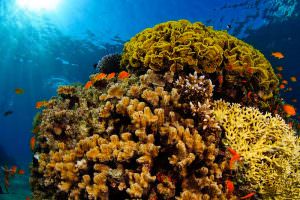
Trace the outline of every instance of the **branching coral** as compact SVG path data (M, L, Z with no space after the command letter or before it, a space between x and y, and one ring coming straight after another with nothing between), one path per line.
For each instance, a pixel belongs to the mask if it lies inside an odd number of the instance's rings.
M133 75L125 81L113 79L107 81L108 84L87 89L76 87L71 95L61 95L51 100L49 106L41 114L40 133L37 139L37 146L35 154L39 155L39 159L34 162L31 181L35 198L53 199L102 199L149 198L166 199L178 197L183 193L196 191L196 198L226 199L226 192L222 174L225 169L224 164L226 160L224 155L219 154L220 128L216 123L211 109L212 85L211 81L197 75L184 75L166 80L162 79L161 75L149 69L145 74L137 78ZM191 103L200 106L196 108L189 108ZM207 169L206 173L198 173L202 168Z
M200 76L199 78L196 72L193 73L195 74L188 74L190 75L183 78L181 75L178 80L175 82L175 86L179 91L182 100L186 102L190 102L194 104L198 102L203 103L205 99L209 99L212 97L213 87L211 80L207 79L205 79L205 76ZM198 98L202 96L202 99Z
M239 171L238 176L239 181L242 185L246 185L248 189L255 191L261 195L263 199L300 199L300 138L295 136L295 132L288 126L282 118L277 115L273 118L270 113L262 114L258 109L249 107L242 107L238 104L230 104L223 101L216 101L214 104L214 113L217 120L225 131L225 143L229 146L237 151L242 156L242 161L238 166Z

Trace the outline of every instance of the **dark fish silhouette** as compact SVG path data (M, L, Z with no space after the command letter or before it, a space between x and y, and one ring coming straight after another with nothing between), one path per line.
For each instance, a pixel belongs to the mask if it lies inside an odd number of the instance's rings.
M111 40L118 43L122 44L126 43L126 41L121 39L119 36L114 36Z
M93 64L93 68L96 69L98 65L98 63L94 63L96 64Z
M9 110L3 113L3 114L5 117L10 115L13 114L13 111Z
M233 26L230 24L229 24L227 25L227 29L229 29Z
M0 194L4 194L3 190L2 189L1 184L0 186Z

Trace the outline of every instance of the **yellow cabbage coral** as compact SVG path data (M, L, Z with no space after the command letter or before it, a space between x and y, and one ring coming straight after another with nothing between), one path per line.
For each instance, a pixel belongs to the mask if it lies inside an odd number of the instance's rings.
M246 185L249 190L255 191L265 199L300 199L300 141L299 137L295 136L295 132L290 128L280 116L272 117L270 113L265 114L261 113L258 109L249 107L242 107L238 104L230 104L220 100L214 102L214 112L216 119L225 131L225 138L224 143L235 150L241 155L242 159L238 166L238 180L242 185Z
M261 53L250 45L230 35L224 31L217 31L210 27L204 26L201 22L192 23L186 20L180 20L178 21L171 21L159 24L151 28L146 29L135 36L131 38L131 40L125 44L122 56L121 65L135 69L151 68L152 70L162 72L170 71L174 73L179 72L183 70L192 72L195 71L205 74L211 74L215 72L224 76L224 85L237 85L246 86L240 82L247 80L247 85L252 85L247 89L254 88L255 91L264 101L273 97L278 84L278 80L270 64Z

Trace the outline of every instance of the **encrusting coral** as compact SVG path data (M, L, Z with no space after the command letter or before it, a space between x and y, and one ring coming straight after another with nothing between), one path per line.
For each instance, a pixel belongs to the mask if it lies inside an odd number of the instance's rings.
M256 105L265 110L274 110L277 104L274 99L278 94L278 80L270 64L261 53L250 45L230 35L224 31L217 31L210 27L205 27L201 22L191 23L186 20L179 20L159 24L151 28L146 29L135 36L125 44L121 62L121 65L127 67L132 71L135 69L140 71L150 69L159 72L163 72L170 71L174 73L183 71L187 73L195 71L208 76L218 88L217 92L214 95L230 101L242 103L246 105Z
M240 154L242 161L237 164L238 173L237 174L237 183L243 186L241 190L257 191L263 199L300 199L300 138L295 136L295 132L290 128L280 116L272 117L270 113L265 114L261 113L258 109L250 107L242 107L238 104L232 104L221 101L214 101L214 113L217 120L225 131L225 137L223 142L235 150Z
M219 115L223 116L221 112L216 111L217 106L213 102L213 98L225 96L236 93L230 97L245 104L254 104L260 108L273 109L272 101L277 94L276 86L278 81L269 63L257 50L222 31L216 31L199 23L192 24L184 20L176 22L167 22L141 32L125 45L122 57L122 66L117 66L119 71L126 66L129 73L116 71L109 74L101 73L92 75L85 86L63 86L58 89L58 96L51 98L46 104L39 117L39 122L35 124L37 130L32 169L31 183L34 199L148 199L152 200L165 199L177 199L186 200L211 199L215 200L236 199L257 188L259 177L254 173L247 175L247 171L241 171L250 179L236 179L242 183L236 191L228 186L228 179L234 177L224 143L224 124ZM292 159L292 152L280 145L278 152L283 152ZM264 191L270 192L264 184L263 189L257 191L259 195L264 195ZM288 145L293 145L292 136L289 134ZM296 161L291 159L290 170ZM260 165L251 160L255 168ZM281 135L273 141L280 141ZM241 152L242 157L249 154ZM248 89L256 95L250 95ZM243 83L245 77L249 82ZM247 94L240 95L241 90ZM240 149L233 144L232 148ZM265 154L266 162L269 155ZM238 125L234 130L240 130ZM288 181L290 175L286 174Z

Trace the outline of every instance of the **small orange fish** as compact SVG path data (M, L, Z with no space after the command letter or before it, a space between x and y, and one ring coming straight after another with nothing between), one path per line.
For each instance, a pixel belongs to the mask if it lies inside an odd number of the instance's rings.
M291 116L295 116L296 115L296 111L294 107L292 105L288 104L284 104L283 106L283 110L287 113L287 115Z
M296 76L291 76L290 79L292 82L296 82L297 80Z
M278 103L274 112L274 114L277 114L278 112L279 105Z
M107 78L108 80L114 78L116 73L115 72L111 72L113 73L108 74Z
M292 129L293 125L293 122L289 122L288 124L290 128L291 127Z
M279 71L282 71L283 69L283 67L281 66L279 66L275 68Z
M92 81L88 81L85 85L85 87L84 85L85 89L89 89L93 84Z
M285 85L284 84L280 84L279 88L282 89L286 88L285 87Z
M164 173L159 172L159 174L158 172L156 176L158 181L161 182L168 181L172 182L172 180L170 176L166 175L162 174Z
M232 181L228 180L225 181L227 190L228 193L233 193L234 191L234 185Z
M23 94L24 92L25 91L21 88L16 88L15 91L16 94Z
M17 166L12 166L10 170L12 174L15 174L17 170Z
M40 130L39 126L36 126L32 131L32 133L37 134Z
M229 162L229 167L231 171L234 167L235 162L236 162L240 160L240 155L233 149L229 147L229 148L226 149L230 152L232 156Z
M247 95L248 100L251 96L252 92L250 90L247 94Z
M40 102L36 102L36 106L34 106L38 109L41 109L39 108L43 107L47 105L47 101L38 101Z
M249 67L248 69L247 67L247 71L249 74L253 74L254 71L253 68Z
M32 137L30 140L30 147L32 151L34 150L36 141L35 137Z
M290 87L285 90L283 91L286 92L291 92L293 89Z
M288 84L288 81L286 80L282 80L282 82L280 83L284 84Z
M257 193L254 192L252 192L240 198L241 199L246 199L251 197L255 195Z
M25 171L21 169L19 169L18 172L19 175L24 175L25 173Z
M130 75L128 72L124 71L123 71L119 73L118 78L120 79L124 79L129 77Z
M296 98L292 98L291 100L294 104L295 102L296 104L297 100Z
M284 55L280 52L272 52L272 56L274 56L276 58L280 59L284 58Z
M233 65L229 64L224 68L229 71L233 70L234 66L233 68Z
M221 88L222 85L224 80L223 78L223 75L219 75L218 77L218 81Z
M226 149L232 154L230 155L235 156L239 154L233 149L229 147Z
M101 80L102 79L106 77L106 74L102 73L98 74L97 74L94 79L95 79L95 81Z
M26 200L30 200L30 196L29 198L27 195Z
M283 77L282 74L279 73L277 74L278 78L282 79L281 78Z
M238 161L240 160L240 156L239 155L235 155L237 156L234 156L230 159L229 164L230 171L231 170L235 169L234 168L234 164Z

